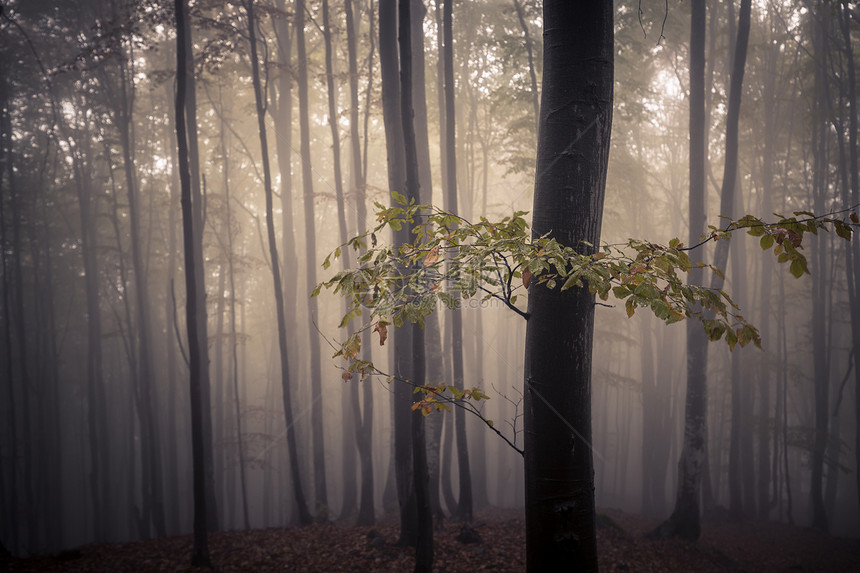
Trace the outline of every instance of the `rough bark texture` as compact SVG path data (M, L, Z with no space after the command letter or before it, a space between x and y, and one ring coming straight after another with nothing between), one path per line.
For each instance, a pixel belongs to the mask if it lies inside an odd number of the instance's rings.
M529 293L529 317L526 335L524 424L527 569L531 572L554 570L562 564L573 571L597 571L595 534L594 485L591 440L591 365L594 301L586 289L552 290L533 283ZM613 2L571 2L555 0L544 2L544 68L532 232L535 237L551 232L555 240L586 253L592 248L582 243L598 244L608 160L612 114L614 61Z

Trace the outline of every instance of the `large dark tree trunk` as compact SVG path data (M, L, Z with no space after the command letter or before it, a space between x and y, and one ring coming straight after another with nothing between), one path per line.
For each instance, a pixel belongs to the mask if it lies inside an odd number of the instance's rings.
M524 380L524 424L527 570L531 572L555 570L560 566L579 571L597 571L593 466L591 440L591 376L594 299L586 289L554 290L532 283L529 294ZM585 253L592 252L599 239L609 151L613 101L614 45L613 2L569 2L565 0L544 1L544 68L532 232L535 238L550 232L557 241Z
M247 16L253 81L264 176L264 188L266 204L266 224L276 308L283 403L290 464L294 495L300 523L305 524L310 523L312 519L307 507L301 482L301 465L299 459L292 413L286 323L284 309L284 301L274 224L272 183L268 155L268 147L265 120L264 102L260 78L256 34L257 21L255 17L253 0L246 0L245 7Z
M175 106L175 117L177 137L181 191L186 297L186 319L190 376L189 381L191 410L194 508L194 545L191 562L193 566L211 567L208 548L207 531L207 505L203 434L204 430L201 393L201 377L204 366L200 352L201 343L197 326L197 278L194 272L196 252L194 246L194 240L191 186L185 118L187 61L186 54L186 34L188 30L185 25L186 11L185 0L175 0L177 47L177 88Z

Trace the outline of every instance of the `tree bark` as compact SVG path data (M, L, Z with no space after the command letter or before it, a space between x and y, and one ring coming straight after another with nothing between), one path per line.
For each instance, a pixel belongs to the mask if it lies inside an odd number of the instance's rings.
M264 102L260 79L256 34L257 21L255 17L253 0L246 0L244 5L247 16L253 81L264 176L264 187L266 206L266 222L278 326L278 338L283 402L287 440L294 496L297 508L299 521L302 525L310 523L312 519L306 503L301 482L301 464L299 459L292 413L286 323L284 312L284 300L274 224L272 183L268 155L267 135L265 125L265 115Z
M305 229L306 285L308 294L316 288L316 248L313 174L310 145L310 129L308 85L308 62L304 30L305 20L305 0L297 0L295 13L296 37L298 57L298 83L301 161L302 167L302 183L304 199ZM311 296L308 300L309 325L308 323L311 396L312 400L311 411L315 512L320 519L326 519L329 511L326 484L326 475L324 449L324 426L323 426L320 352L320 342L318 332L318 299Z
M194 507L194 545L191 562L192 566L203 566L211 568L207 536L207 505L203 431L203 418L201 392L201 372L204 366L201 362L199 332L197 326L197 276L193 271L197 254L194 247L194 224L192 208L191 187L185 117L187 60L186 55L186 0L175 0L177 55L177 86L175 105L175 115L180 175L186 293L186 321L188 342L190 375L189 379L191 411Z
M406 176L406 197L411 202L420 202L419 169L414 125L411 27L412 25L410 0L398 0L400 76L400 99L401 125L403 133ZM417 528L415 573L430 573L433 561L433 530L429 491L429 477L427 463L423 414L419 408L411 411L412 479L416 506ZM422 326L414 323L410 326L412 333L412 372L411 385L418 389L425 385L425 359L424 332ZM414 234L421 220L417 218L409 225L410 234ZM420 401L421 393L413 393L413 401Z
M707 339L701 326L691 321L687 326L687 392L685 410L684 438L679 466L678 488L673 513L657 530L657 534L695 540L700 536L700 501L702 473L706 465L707 417L707 390L706 377L707 355ZM706 160L704 144L704 64L705 8L703 0L695 0L692 5L690 88L690 244L695 244L704 231L704 170ZM750 25L751 0L742 0L739 16L738 32L731 77L726 125L726 157L721 193L720 213L733 213L738 159L738 125L742 87ZM728 240L717 243L713 265L724 270L728 257ZM694 269L689 276L689 284L701 284L702 278L700 269ZM715 274L710 284L713 289L722 289L723 279Z
M374 477L372 459L373 387L369 380L362 383L362 392L360 397L358 382L353 382L350 387L350 401L353 411L353 427L361 468L361 489L357 525L373 525L375 521L374 492ZM355 195L356 207L356 230L358 235L365 233L367 226L366 191L366 174L363 168L359 134L358 75L356 42L357 31L352 0L345 0L349 78L350 106L350 127L352 191ZM363 359L370 359L370 329L364 329L362 336L362 346ZM375 49L375 39L371 31L369 60L372 60ZM372 74L368 78L368 84L371 84ZM360 403L363 397L363 410Z
M389 188L394 191L405 191L406 173L405 144L402 123L400 73L397 39L398 27L397 12L398 0L379 0L379 45L383 116L386 142ZM394 388L392 408L394 428L394 458L393 462L396 490L400 514L400 536L397 544L414 546L417 541L417 516L412 479L410 404L412 400L411 388L407 384L399 383ZM395 329L393 336L394 372L398 381L413 379L412 366L412 333L409 327ZM402 244L410 240L409 229L405 226L394 234L394 244Z
M527 571L532 572L554 570L561 564L578 571L597 571L593 467L591 437L591 368L593 335L594 299L586 289L574 288L563 292L533 283L529 290L524 383L524 423ZM599 241L612 118L614 59L613 2L578 3L561 0L544 1L544 67L532 231L535 238L550 232L558 242L584 253L592 252Z

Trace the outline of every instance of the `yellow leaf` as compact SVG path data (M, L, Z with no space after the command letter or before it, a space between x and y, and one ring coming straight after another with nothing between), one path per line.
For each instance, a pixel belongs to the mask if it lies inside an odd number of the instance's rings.
M605 252L598 252L591 255L591 258L596 261L604 258L608 256L609 255Z

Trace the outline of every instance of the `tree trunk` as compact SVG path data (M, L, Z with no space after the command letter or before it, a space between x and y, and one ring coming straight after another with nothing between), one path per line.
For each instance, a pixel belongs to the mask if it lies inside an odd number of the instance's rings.
M456 148L453 55L453 31L452 18L453 10L451 0L444 0L443 5L443 54L445 116L445 143L446 171L444 175L446 182L444 204L445 211L458 212L458 205L456 171ZM466 412L461 408L456 408L454 413L459 475L459 495L457 507L452 516L456 520L470 522L473 517L473 507L471 475L466 430ZM455 387L463 390L464 382L462 312L459 307L450 311L451 319L453 382Z
M253 0L246 0L245 5L248 21L248 28L251 53L252 77L253 81L264 176L264 188L266 204L266 212L267 234L271 265L278 327L278 338L283 402L287 440L293 484L293 490L298 512L299 522L304 525L310 523L312 519L306 503L301 482L301 464L299 459L292 413L286 326L284 311L284 301L274 224L272 183L268 155L267 136L265 126L265 112L260 78L256 34L257 23L255 18Z
M298 57L298 84L302 170L302 182L304 201L305 227L306 285L308 294L316 288L316 250L313 172L311 160L308 91L308 60L306 50L304 26L305 22L305 0L297 0L295 12L296 37ZM309 325L308 323L311 396L312 400L311 411L315 513L318 518L327 519L329 509L327 496L324 448L324 428L323 424L320 352L320 343L318 331L318 299L311 296L308 300Z
M379 47L384 129L385 129L389 187L394 191L405 191L406 175L405 145L402 123L400 85L399 81L400 67L397 42L398 35L397 0L379 0ZM410 406L412 399L411 389L407 384L397 383L394 388L392 409L394 422L393 463L398 503L400 510L400 536L398 544L415 546L417 540L417 509L413 495L410 427ZM412 380L412 334L409 326L395 330L393 337L394 364L393 369L396 379L401 380ZM394 234L395 245L410 241L409 230L405 226Z
M191 410L194 507L194 545L191 562L192 566L203 566L211 568L207 536L207 505L203 431L203 418L201 392L201 378L203 367L197 323L197 275L192 271L195 267L194 226L191 195L191 177L189 165L185 115L187 62L185 34L189 31L185 26L186 10L185 0L175 0L177 55L177 87L175 106L175 113L180 175L186 293L186 315L190 376L189 381Z
M411 0L398 0L398 27L400 66L400 99L401 125L403 133L406 176L406 197L411 202L420 202L419 169L416 144L416 136L413 121L413 93L411 21ZM430 573L433 561L433 540L432 511L430 505L429 486L423 414L419 408L411 411L412 479L417 510L417 537L416 542L415 573ZM412 332L412 372L411 385L418 389L425 385L425 353L423 328L414 322L410 327ZM409 225L410 234L414 234L421 220L417 218ZM421 392L413 394L413 401L418 402L421 398Z
M340 138L338 124L339 115L336 100L335 72L333 65L333 49L328 0L322 0L322 8L326 78L328 102L328 121L332 138L333 172L337 210L337 218L340 244L345 244L348 240L341 161ZM340 514L342 518L355 514L357 504L356 483L356 449L352 437L355 413L348 392L343 392L341 397L342 471L342 491L343 501ZM342 270L346 270L352 267L351 249L344 249L341 256ZM353 336L355 329L351 320L347 325L347 336ZM342 308L346 313L347 303L345 298L342 302Z
M842 0L841 29L846 48L847 87L849 106L848 131L849 136L848 145L850 180L850 205L857 205L860 201L860 169L858 169L858 115L856 103L858 99L856 91L856 74L850 27L852 15L848 1ZM855 386L855 468L860 468L860 423L856 422L860 417L860 355L860 248L855 240L846 247L847 251L850 295L849 293L852 336L852 345L855 363L854 372ZM855 475L858 498L860 502L860 469L855 469Z
M540 112L540 96L538 90L533 51L533 42L529 28L525 18L524 6L522 0L513 0L514 5L523 34L528 58L529 70L532 92L532 104L534 113L535 131L535 139L538 135Z
M188 153L191 188L191 205L194 222L193 232L194 250L199 255L194 258L198 301L197 316L198 340L200 341L201 369L200 385L202 414L207 506L207 521L209 531L217 531L219 527L217 504L215 491L214 458L212 439L212 422L207 318L203 240L205 224L205 195L201 181L202 177L199 158L197 108L196 103L196 84L193 71L195 67L191 39L191 24L189 16L185 22L185 55L187 59L186 90L186 105L185 109L188 139Z
M236 321L236 311L237 295L235 280L232 209L231 200L229 170L229 160L227 148L227 133L225 129L225 121L222 113L220 129L220 141L223 164L223 177L225 209L226 247L226 253L228 269L230 300L230 328L232 379L234 414L236 422L236 435L238 450L238 468L239 472L243 522L245 530L250 530L248 507L244 447L239 390L238 345L238 335Z
M141 404L141 431L142 469L145 473L144 483L150 497L153 526L158 537L166 536L166 524L164 512L159 425L156 420L155 406L157 398L151 351L151 308L148 288L147 267L142 250L144 241L140 228L140 198L135 173L134 152L132 148L133 94L128 93L130 80L123 55L120 65L120 97L118 106L114 111L114 121L119 133L123 158L130 230L130 238L136 300L135 306L137 322L139 400Z
M524 377L524 424L527 570L531 572L553 570L561 564L578 571L597 571L595 530L594 483L591 437L591 374L594 298L586 289L574 288L563 292L532 283L529 295ZM544 1L544 22L553 23L544 30L544 68L532 231L535 238L550 232L558 242L588 254L599 241L611 132L614 63L613 2L584 3L550 0Z
M703 470L706 466L707 414L707 387L706 383L707 339L701 325L690 321L687 326L687 392L685 410L684 440L679 465L678 489L673 514L657 530L658 534L694 540L700 536L700 488ZM704 231L704 168L706 160L704 146L704 64L705 8L703 0L694 0L693 5L691 34L690 99L690 244L695 244ZM732 72L726 123L726 160L721 192L720 213L733 212L738 156L738 124L742 85L749 34L751 5L749 0L742 0L739 16L738 32ZM729 241L722 241L717 245L713 265L724 270L728 257ZM698 268L690 272L689 280L690 284L701 284L702 274ZM723 279L715 274L710 288L722 289Z
M361 467L361 489L357 525L373 525L375 521L374 492L374 479L372 457L373 386L369 380L362 383L363 412L360 402L359 383L354 381L350 386L350 401L353 412L353 429ZM359 236L366 232L367 223L366 194L366 182L361 153L359 134L358 85L358 71L356 51L357 41L357 31L352 0L345 0L349 78L350 106L350 127L352 190L355 194L356 206L356 231ZM364 328L362 335L362 359L370 359L371 330ZM371 30L369 60L372 62L375 45L374 35ZM372 75L369 75L368 82L370 90Z
M827 444L829 415L829 361L827 357L827 335L825 309L825 301L829 288L826 284L826 245L824 236L818 236L814 238L815 256L813 260L812 294L811 301L813 368L814 391L813 396L815 428L810 468L811 472L810 492L812 511L812 527L824 531L828 531L828 521L823 497L824 463ZM816 60L814 75L812 144L813 162L813 209L823 213L825 206L825 196L828 190L827 173L829 167L827 153L827 141L829 129L826 118L829 102L826 94L828 78L825 77L830 33L823 11L821 17L811 19L813 44Z

